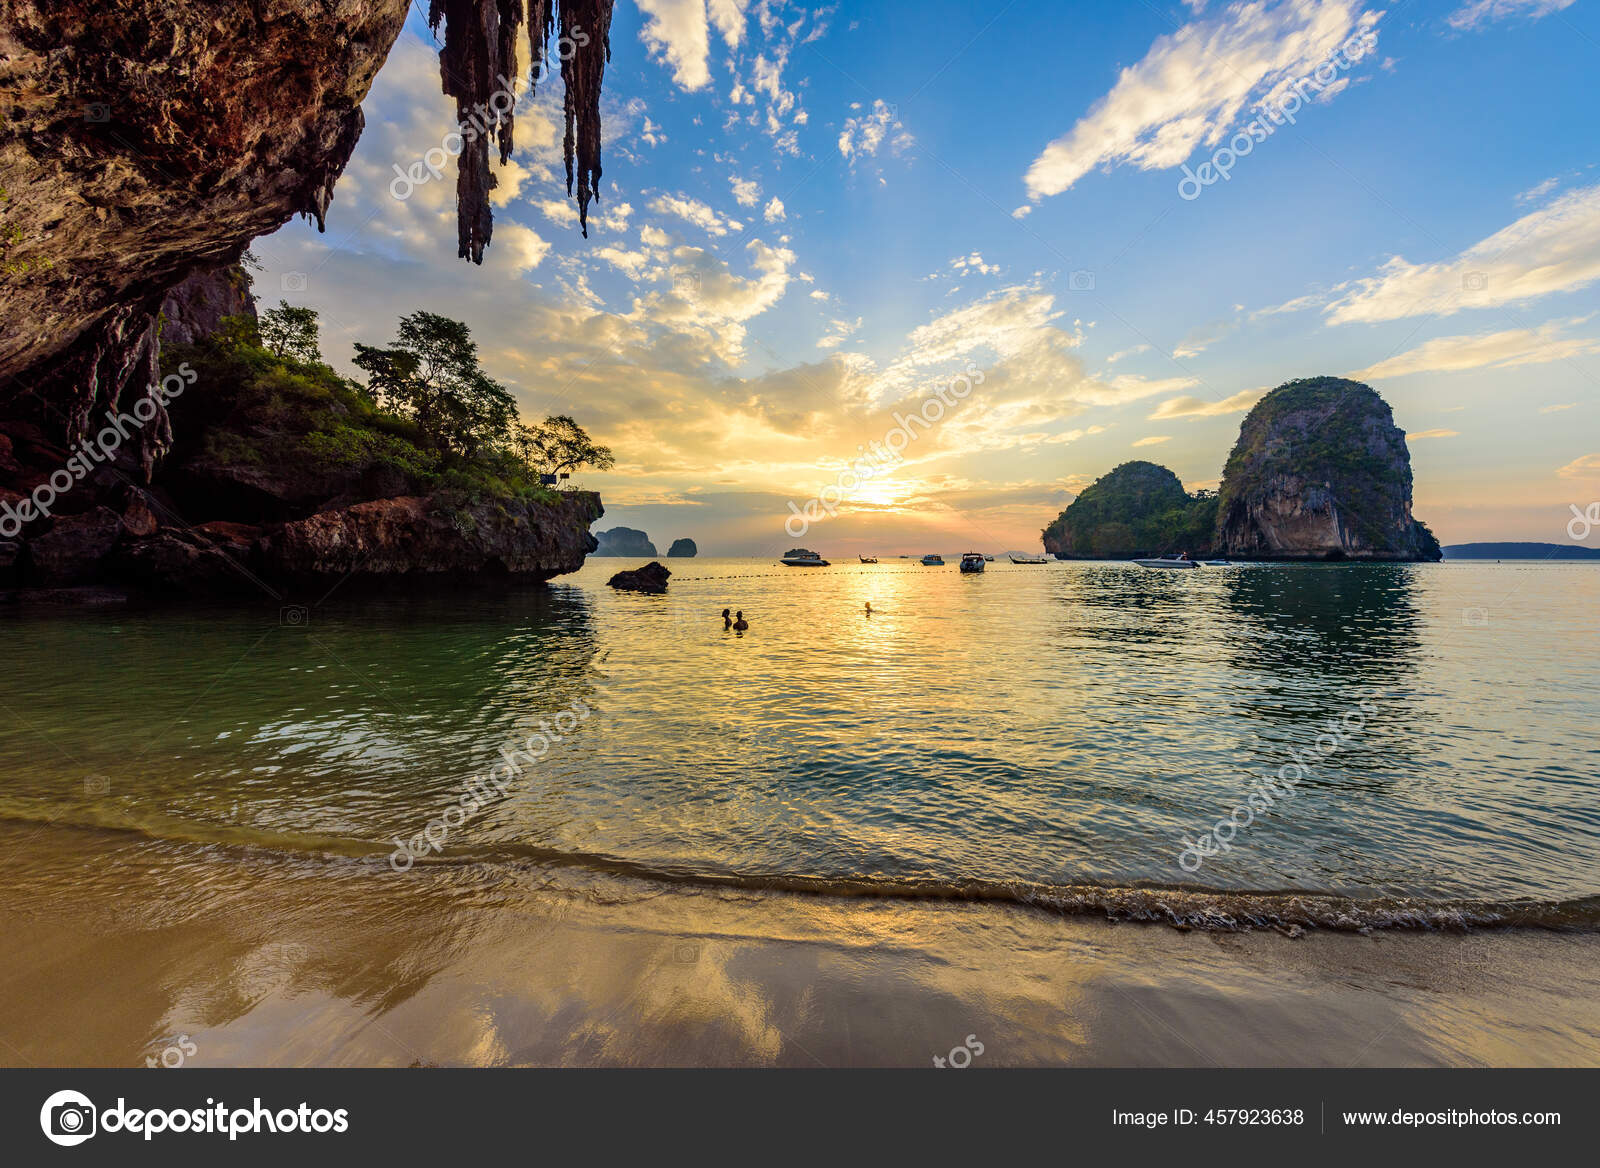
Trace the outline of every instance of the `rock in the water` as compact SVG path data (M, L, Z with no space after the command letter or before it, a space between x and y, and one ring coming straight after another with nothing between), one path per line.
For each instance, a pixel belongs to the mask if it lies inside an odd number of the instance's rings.
M290 579L353 576L379 580L476 574L502 575L526 581L540 581L579 569L595 543L587 528L602 512L598 494L571 490L554 503L491 502L454 507L437 497L401 496L324 511L285 525L263 538L263 568L269 577Z
M1186 550L1195 555L1208 554L1215 513L1215 498L1204 491L1192 497L1186 492L1180 479L1168 468L1146 461L1125 462L1084 489L1041 535L1045 552L1062 557L1111 557L1155 555Z
M601 556L623 556L637 558L649 557L654 558L659 554L645 532L625 527L619 527L597 533L598 547L594 554Z
M666 592L670 570L657 562L653 561L638 569L618 572L608 581L608 585L616 589L658 594Z
M697 555L697 546L692 539L686 537L674 540L667 553L668 558L692 558Z
M1253 559L1436 561L1442 557L1436 538L1412 516L1412 476L1404 432L1395 425L1389 405L1369 386L1342 378L1320 377L1289 382L1263 397L1246 418L1225 470L1220 490L1216 547L1231 557Z

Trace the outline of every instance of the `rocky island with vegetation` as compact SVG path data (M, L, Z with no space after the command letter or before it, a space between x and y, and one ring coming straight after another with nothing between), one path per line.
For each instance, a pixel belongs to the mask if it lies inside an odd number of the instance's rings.
M1217 555L1257 560L1302 560L1437 561L1443 557L1438 543L1426 526L1412 516L1412 476L1404 432L1395 425L1390 407L1370 386L1343 378L1321 377L1290 381L1267 394L1250 410L1224 469L1219 491L1189 494L1173 471L1150 462L1127 462L1093 483L1042 533L1045 551L1068 557L1119 558L1188 552L1195 557Z
M461 322L422 311L403 318L389 346L356 345L355 363L367 381L345 379L322 359L315 311L281 305L257 317L249 310L208 322L203 312L177 310L179 342L162 345L164 414L109 413L74 450L51 434L48 415L0 422L0 507L7 519L0 543L0 585L25 598L91 586L152 595L248 595L331 585L473 577L537 582L579 568L596 543L586 530L604 511L594 492L557 489L562 475L580 466L608 467L612 457L568 417L552 417L533 427L522 423L509 392L480 369L469 328ZM156 428L158 457L147 459Z
M618 527L596 533L597 545L594 555L606 557L656 558L659 553L645 531L625 527Z
M1157 555L1169 550L1202 555L1210 553L1217 502L1213 492L1201 491L1191 495L1171 470L1147 461L1129 461L1089 485L1043 533L1043 546L1048 553L1069 558L1105 558Z

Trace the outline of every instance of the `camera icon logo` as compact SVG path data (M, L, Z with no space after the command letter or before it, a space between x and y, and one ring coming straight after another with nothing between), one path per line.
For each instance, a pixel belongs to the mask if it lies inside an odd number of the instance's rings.
M1077 270L1070 273L1069 280L1069 291L1093 291L1096 285L1094 272L1086 270Z
M1489 609L1481 607L1470 607L1462 609L1462 616L1463 624L1469 626L1487 626L1489 622Z
M302 272L291 271L283 273L280 278L280 289L284 292L305 292L307 287L307 275Z
M1486 273L1479 271L1471 271L1463 274L1462 281L1463 290L1469 292L1481 292L1486 290L1488 285L1488 277Z
M286 626L303 626L309 621L309 611L304 605L291 605L280 608L280 624Z
M87 1097L77 1091L61 1090L49 1096L41 1109L40 1117L41 1127L46 1137L59 1146L76 1146L95 1135L97 1128L97 1108Z
M688 299L697 296L701 289L701 277L698 271L679 271L673 275L673 288L675 293Z
M83 108L83 117L86 122L95 123L107 123L110 119L110 104L102 102L88 103Z

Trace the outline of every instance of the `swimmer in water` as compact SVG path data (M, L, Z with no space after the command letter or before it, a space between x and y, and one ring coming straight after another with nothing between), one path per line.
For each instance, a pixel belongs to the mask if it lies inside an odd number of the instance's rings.
M865 606L865 615L869 617L872 615L873 611L871 603L867 602Z
M747 621L743 618L742 609L735 614L736 618L732 625L733 630L741 632L748 629L749 625Z
M733 623L729 608L723 609L721 614L724 621L724 626L725 630L729 629Z

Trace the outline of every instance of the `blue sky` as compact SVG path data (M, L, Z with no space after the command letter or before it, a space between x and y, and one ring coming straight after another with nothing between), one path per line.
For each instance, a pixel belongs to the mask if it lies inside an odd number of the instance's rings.
M1600 188L1593 89L1600 25L1594 0L1296 0L978 4L910 2L813 6L769 0L618 0L606 79L604 192L584 241L560 178L557 81L522 106L514 161L500 172L493 241L481 269L455 258L454 171L395 199L394 182L454 126L427 26L415 14L365 102L367 129L337 190L324 235L300 221L257 243L259 296L321 309L326 356L348 370L352 341L386 341L400 313L423 307L468 321L490 372L513 388L525 414L570 413L616 450L617 469L584 477L608 506L600 526L641 526L659 543L690 535L707 554L767 554L801 542L829 553L1027 548L1076 490L1130 457L1163 462L1192 487L1214 486L1246 409L1264 390L1300 375L1351 374L1378 387L1411 437L1417 512L1445 542L1501 538L1565 540L1572 509L1600 497ZM888 436L945 388L945 406L902 447ZM797 535L795 512L819 496L829 507Z

